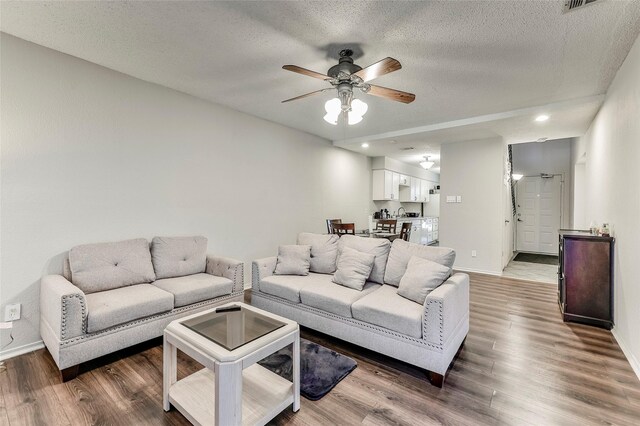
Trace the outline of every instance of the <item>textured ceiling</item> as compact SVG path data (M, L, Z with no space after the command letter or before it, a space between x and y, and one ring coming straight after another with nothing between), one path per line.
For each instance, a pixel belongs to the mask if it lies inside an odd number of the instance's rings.
M245 112L336 141L540 105L604 93L640 30L640 1L603 1L563 15L560 1L329 2L2 2L0 27L2 31L148 81L155 82ZM355 61L363 67L389 55L401 61L403 69L373 81L377 84L412 92L418 97L414 103L406 105L366 95L369 111L362 122L354 126L331 126L323 121L323 103L333 95L328 93L281 105L281 100L326 87L329 83L281 70L283 64L294 64L323 73L336 62L337 51L348 45L362 55Z

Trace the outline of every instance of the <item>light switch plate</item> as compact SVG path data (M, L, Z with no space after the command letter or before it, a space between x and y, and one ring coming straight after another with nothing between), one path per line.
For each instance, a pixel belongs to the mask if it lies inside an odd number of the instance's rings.
M447 196L446 198L446 202L449 203L455 203L456 201L456 196Z
M462 202L462 198L459 194L457 197L456 195L456 201L457 203L461 203Z

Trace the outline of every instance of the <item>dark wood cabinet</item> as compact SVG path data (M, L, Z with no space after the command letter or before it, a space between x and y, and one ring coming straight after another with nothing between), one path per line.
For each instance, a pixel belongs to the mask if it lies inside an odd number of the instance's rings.
M559 304L564 321L573 321L611 329L613 325L613 256L614 238L597 236L577 231L561 231L559 237L559 256L558 289Z

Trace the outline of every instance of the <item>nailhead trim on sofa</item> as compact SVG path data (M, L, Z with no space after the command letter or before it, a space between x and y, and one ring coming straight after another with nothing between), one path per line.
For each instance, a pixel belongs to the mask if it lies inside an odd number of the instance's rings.
M359 327L369 329L384 335L389 335L401 340L406 341L423 346L427 346L441 352L444 346L433 344L422 339L418 339L380 327L364 322L358 320L337 315L299 303L294 303L287 300L266 294L262 292L258 292L260 297L266 298L281 303L322 316L353 324ZM443 336L441 332L440 339L442 343L443 340Z
M82 316L82 332L85 333L87 328L87 310L85 300L82 294L70 294L68 295L63 295L62 298L61 326L61 338L64 339L66 335L67 329L66 320L66 316L67 306L70 302L72 298L78 298L81 306Z
M243 294L243 292L235 292L228 295L209 300L204 301L174 309L170 311L133 321L107 329L92 333L61 341L59 346L68 346L86 340L88 340L116 332L123 329L130 328L142 323L149 322L161 317L171 316L184 311L214 303L233 298ZM85 311L84 304L83 305L83 315ZM63 309L63 317L64 315L64 307ZM74 296L81 296L79 295L71 295Z

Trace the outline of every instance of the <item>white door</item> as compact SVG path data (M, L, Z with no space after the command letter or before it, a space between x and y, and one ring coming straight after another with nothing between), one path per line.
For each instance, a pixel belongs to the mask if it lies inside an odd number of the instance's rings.
M561 180L558 175L550 178L534 177L524 177L517 183L517 205L516 214L517 250L520 251L551 254L558 254L558 232L561 222Z

